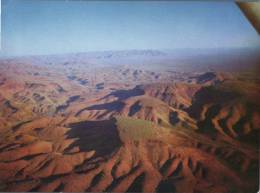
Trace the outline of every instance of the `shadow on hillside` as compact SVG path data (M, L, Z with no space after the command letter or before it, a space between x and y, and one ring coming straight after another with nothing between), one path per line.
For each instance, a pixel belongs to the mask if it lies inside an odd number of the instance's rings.
M100 104L91 106L85 109L88 110L104 110L115 111L119 111L124 107L124 103L123 103L119 101L115 101L115 102Z
M199 119L200 113L202 110L203 105L208 104L224 104L234 100L239 97L240 97L240 94L231 90L222 90L212 86L208 86L210 87L205 87L200 89L194 96L192 101L192 105L187 109L187 111L192 118Z
M115 123L116 119L111 119L113 120L93 121L86 121L70 124L69 126L71 129L66 133L69 139L70 138L77 138L77 140L70 145L66 150L67 151L68 151L74 147L79 147L80 151L88 151L95 150L95 155L98 156L103 156L108 155L115 151L116 149L120 147L122 143L121 143L117 129Z
M140 86L136 86L135 88L128 90L118 90L114 91L102 98L103 99L108 97L113 96L118 98L118 100L124 100L131 97L143 95L144 93L144 91L140 88L138 87Z

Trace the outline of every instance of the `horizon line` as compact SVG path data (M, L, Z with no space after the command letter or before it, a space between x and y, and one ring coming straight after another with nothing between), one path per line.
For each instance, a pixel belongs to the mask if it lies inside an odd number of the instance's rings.
M246 49L250 49L254 50L256 49L260 49L260 44L259 46L255 46L253 47L249 46L241 47L219 47L201 48L169 48L157 49L153 48L137 49L114 49L108 50L110 49L100 50L85 51L67 52L61 52L46 54L48 53L36 54L22 54L24 55L16 54L4 54L0 52L0 59L7 58L11 58L30 57L51 56L68 55L81 54L92 53L96 53L115 52L120 52L143 51L158 51L162 52L182 50L225 50Z

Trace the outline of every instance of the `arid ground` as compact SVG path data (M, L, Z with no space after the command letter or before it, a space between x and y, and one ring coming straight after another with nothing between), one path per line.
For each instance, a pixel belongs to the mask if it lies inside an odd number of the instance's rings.
M255 193L259 185L259 139L260 117L260 78L257 74L259 59L244 55L227 54L214 56L191 55L184 60L175 56L175 61L164 52L152 50L111 52L7 58L0 60L0 191L11 192L39 191L44 192L156 192L199 193Z

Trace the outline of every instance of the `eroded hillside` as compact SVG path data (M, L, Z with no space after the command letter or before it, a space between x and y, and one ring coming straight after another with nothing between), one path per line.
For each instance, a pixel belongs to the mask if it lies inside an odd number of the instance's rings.
M120 192L176 192L180 193L205 192L219 193L238 192L256 192L259 181L259 140L260 110L259 97L260 89L257 77L232 73L214 72L189 73L185 72L157 71L137 69L130 66L98 68L94 69L88 65L84 68L67 64L54 65L35 65L6 60L0 63L0 190L11 192L37 191L46 192L101 192L105 191Z

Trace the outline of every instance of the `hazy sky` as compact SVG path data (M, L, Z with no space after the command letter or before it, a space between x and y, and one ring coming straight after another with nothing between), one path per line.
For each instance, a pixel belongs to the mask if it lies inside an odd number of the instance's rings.
M200 1L202 2L158 1L92 1L34 0L3 0L2 5L2 44L5 54L17 55L38 54L45 54L88 51L138 49L160 49L193 48L252 47L260 45L259 38L256 32L243 15L237 6L232 2L212 2Z

